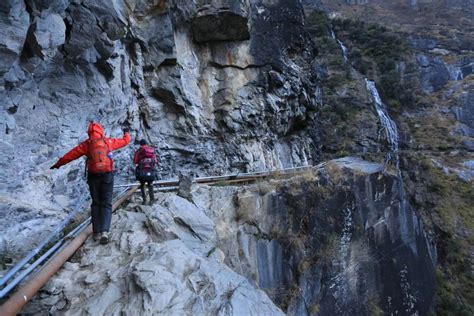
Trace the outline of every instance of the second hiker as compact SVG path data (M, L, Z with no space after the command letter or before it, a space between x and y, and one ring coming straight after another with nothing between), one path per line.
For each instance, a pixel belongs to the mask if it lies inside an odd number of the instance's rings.
M150 198L150 204L154 201L153 182L156 177L156 169L157 161L155 153L154 148L148 146L146 140L142 139L140 142L140 148L135 152L134 159L134 164L138 165L136 166L136 179L141 183L140 187L144 206L147 202L145 189L145 185L147 185Z

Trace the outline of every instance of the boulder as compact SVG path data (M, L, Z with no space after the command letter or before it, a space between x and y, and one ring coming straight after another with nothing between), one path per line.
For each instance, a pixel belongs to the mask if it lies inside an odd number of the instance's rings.
M32 12L34 16L39 16L44 11L61 14L62 15L68 6L71 0L25 0L25 2L29 8L30 12Z
M434 92L438 91L444 87L446 83L450 80L450 73L448 67L444 61L437 57L433 57L421 54L416 56L417 64L421 67L420 76L420 82L422 87L424 91L429 92Z
M29 25L29 16L24 1L14 0L6 0L0 2L0 78L9 70L13 63L17 60L21 53L24 45Z
M94 49L94 44L95 46L97 36L103 32L96 23L96 18L91 11L77 4L71 4L68 9L68 13L66 19L70 29L68 38L64 48L70 57L75 58L81 58L90 63L97 62L98 54Z
M53 58L56 53L57 47L65 43L66 29L63 19L59 14L52 13L44 16L36 17L32 27L33 29L28 38L28 42L31 48L36 55L44 59L49 58Z
M158 194L159 200L153 207L131 206L131 211L121 211L115 216L111 232L111 242L104 246L99 245L90 238L77 256L62 269L46 286L44 291L26 307L25 312L42 312L60 315L81 313L100 314L154 314L175 315L179 314L206 315L285 315L273 303L264 292L256 288L247 280L222 263L222 254L214 248L198 253L189 248L190 228L202 237L195 242L206 244L209 235L213 230L213 224L206 215L197 212L196 207L173 194ZM176 218L180 218L188 227L174 234L170 233L176 223L171 214ZM167 230L156 230L157 225Z

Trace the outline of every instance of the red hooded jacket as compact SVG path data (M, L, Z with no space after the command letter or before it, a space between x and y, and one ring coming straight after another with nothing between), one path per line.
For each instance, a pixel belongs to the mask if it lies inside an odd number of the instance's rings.
M109 152L123 147L130 143L130 135L127 131L122 138L105 138L104 135L103 128L100 124L95 122L91 122L88 128L88 132L89 138L75 147L58 160L54 166L55 167L59 167L88 154L89 150L89 140L90 139L94 139L103 138L108 146ZM93 165L88 163L88 171L94 173ZM113 172L113 159L110 167Z

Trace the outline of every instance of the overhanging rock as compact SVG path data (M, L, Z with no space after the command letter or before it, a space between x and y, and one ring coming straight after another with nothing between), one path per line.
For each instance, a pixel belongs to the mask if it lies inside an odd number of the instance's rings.
M201 8L191 22L193 38L195 41L200 43L214 41L237 41L248 40L250 36L248 24L248 16L239 8L232 8L224 7L216 8L212 6L206 6Z

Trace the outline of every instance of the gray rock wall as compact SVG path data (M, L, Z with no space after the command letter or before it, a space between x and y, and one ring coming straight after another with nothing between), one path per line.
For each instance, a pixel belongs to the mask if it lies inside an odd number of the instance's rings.
M178 170L195 170L197 174L208 174L281 168L309 164L319 160L318 128L315 119L315 88L309 66L315 49L302 30L303 16L299 2L275 1L119 1L109 2L88 0L74 1L32 1L4 1L1 8L0 79L1 129L3 137L0 146L0 193L5 201L16 200L33 210L31 218L44 215L46 208L63 216L65 207L74 207L79 197L87 192L83 176L83 161L75 162L54 172L48 170L57 158L85 138L87 122L92 119L102 122L109 137L121 137L121 127L131 126L133 142L145 137L158 148L163 176L174 176ZM116 154L117 183L133 181L132 145ZM19 228L33 240L44 230L26 224ZM15 203L5 202L0 206L4 218L15 215ZM206 26L230 24L237 27L210 30ZM8 245L9 252L18 257L24 251ZM6 228L9 224L3 219L0 226Z

